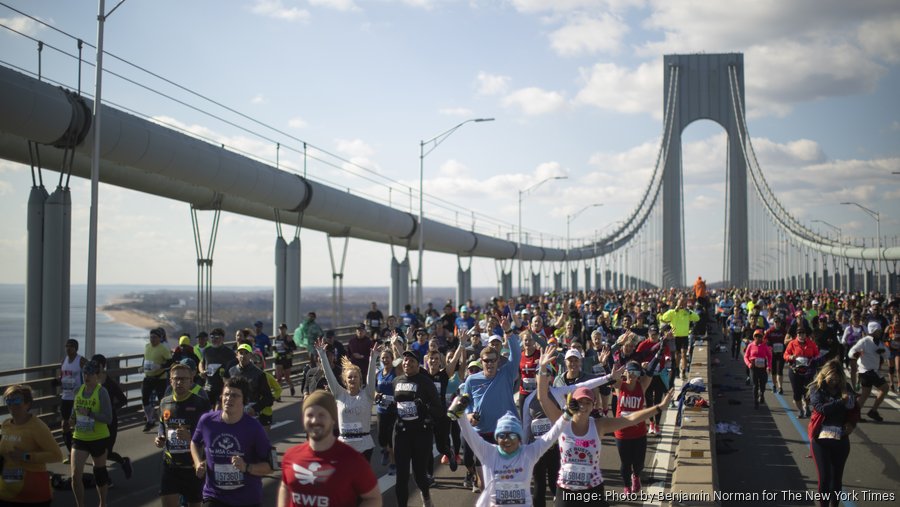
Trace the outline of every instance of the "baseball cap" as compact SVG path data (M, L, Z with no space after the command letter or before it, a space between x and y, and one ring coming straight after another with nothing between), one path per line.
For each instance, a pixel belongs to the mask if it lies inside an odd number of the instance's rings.
M588 388L584 387L579 387L574 391L571 398L576 400L583 399L589 399L594 402L594 394L592 390Z
M238 352L245 351L249 353L253 353L252 347L248 344L245 343L238 346L237 349Z
M263 322L258 320L254 324L255 327L263 327Z
M754 337L759 336L763 336L764 334L764 332L760 329L758 329L754 331L753 335Z
M420 362L419 356L418 355L415 351L408 349L403 351L402 356L405 357L410 357L414 359L418 362Z
M488 340L489 343L493 341L501 341L502 343L502 337L498 335L494 334L489 337Z
M361 323L357 325L356 329L359 330L363 330L363 332L366 328L365 324L363 323Z
M570 349L566 352L565 357L565 359L568 359L572 357L576 357L577 359L582 360L583 356L579 350L575 349Z
M473 360L468 363L467 368L467 369L478 368L479 370L483 368L481 363L480 360Z
M869 302L870 306L880 306L881 303L877 300L874 299Z
M179 345L182 346L187 345L191 345L191 340L189 336L187 335L182 335L179 339Z
M867 325L867 330L869 334L871 334L882 329L881 325L879 322L875 321L870 321Z
M187 357L180 360L179 363L187 366L194 370L197 370L197 365L196 361L188 357Z
M464 305L460 307L460 312L464 312L468 313L469 312L469 308L465 305Z

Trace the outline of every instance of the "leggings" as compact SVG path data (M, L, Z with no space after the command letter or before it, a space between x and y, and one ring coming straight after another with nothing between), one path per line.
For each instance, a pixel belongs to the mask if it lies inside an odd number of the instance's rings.
M754 392L754 400L762 400L768 378L767 370L765 368L753 367L750 371Z
M793 393L793 401L801 401L806 395L807 386L812 380L812 375L798 375L792 368L789 372L789 377Z
M451 421L450 426L450 430L451 444L453 451L455 455L459 455L462 443L461 432L458 421Z
M666 388L660 376L656 375L653 378L645 393L645 398L647 406L652 406L661 402L666 392ZM654 422L658 425L662 414L656 414L654 417Z
M432 442L433 436L430 428L402 429L398 427L395 432L394 439L394 448L396 468L396 479L395 492L398 506L408 506L408 484L411 463L415 481L425 499L430 498L429 481L426 474L428 461L433 461L432 454Z
M830 494L830 501L819 501L820 507L836 507L840 504L835 493L842 491L842 478L845 464L849 455L850 447L849 438L845 437L839 440L822 439L814 438L810 444L818 475L818 492L824 494Z
M731 331L731 350L733 359L737 359L740 353L740 345L742 338L742 333L734 331Z
M533 507L546 507L546 502L545 498L547 489L549 488L551 495L555 496L557 491L556 482L560 467L560 454L558 446L554 445L541 457L535 465L533 471L534 484L533 499Z
M142 382L141 390L142 400L142 405L146 406L150 404L150 397L151 393L155 393L156 397L156 403L159 403L163 399L167 384L165 378L155 377L145 377Z
M441 417L435 422L434 429L434 444L439 453L449 457L452 451L450 441L450 419L446 417ZM434 476L434 459L429 459L427 470L429 476Z
M616 439L616 445L620 457L621 465L620 471L625 485L632 485L632 475L640 475L643 469L646 456L647 436L631 439Z

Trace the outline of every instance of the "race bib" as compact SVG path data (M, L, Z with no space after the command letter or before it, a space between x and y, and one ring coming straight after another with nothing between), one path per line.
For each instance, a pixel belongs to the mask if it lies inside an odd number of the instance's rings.
M370 322L370 327L379 327L380 325L380 320L378 319L371 319Z
M78 414L80 415L76 415L76 430L86 432L92 432L94 429L94 418L86 415L82 415Z
M157 367L155 363L151 361L145 359L144 362L144 370L145 372L149 372L157 369Z
M214 480L216 487L220 489L231 490L243 487L243 473L237 470L237 469L232 463L216 463L214 466Z
M784 344L782 343L774 343L772 346L774 354L775 353L780 354L784 352Z
M397 403L397 407L398 417L405 420L415 420L418 416L417 408L415 402L411 401L402 401Z
M560 473L561 482L566 489L585 489L590 487L592 482L593 470L592 466L568 463L564 463L561 468Z
M527 392L533 392L536 388L536 378L532 377L533 378L526 378L522 377L522 389Z
M166 435L169 453L186 453L190 451L189 440L182 440L177 437L177 429L173 428L168 428Z
M347 442L361 441L363 438L363 430L362 423L356 422L343 422L340 426L341 439Z
M3 470L2 475L4 483L15 483L22 482L24 478L24 469L20 468L8 468Z
M531 421L531 429L532 433L536 438L545 434L551 429L552 425L551 421L547 418L539 418Z
M841 426L831 425L823 425L820 431L819 436L820 439L831 439L838 440L842 438L843 430Z
M592 365L592 374L597 375L601 376L606 374L606 371L603 365L598 363L599 364L596 364Z
M755 367L760 368L765 368L767 362L765 358L759 358L759 357L754 359L754 363Z
M62 380L62 390L64 394L69 395L73 395L76 385L76 380L72 377L63 377Z
M526 487L524 483L520 482L512 482L494 481L494 503L498 505L522 505L526 504Z
M388 405L394 401L394 397L391 395L382 395L382 402L384 405Z
M216 375L217 370L222 366L220 363L214 363L216 364L211 364L207 365L207 375L211 376Z
M287 348L285 344L282 340L276 340L275 345L276 353L280 354L284 354L287 350Z

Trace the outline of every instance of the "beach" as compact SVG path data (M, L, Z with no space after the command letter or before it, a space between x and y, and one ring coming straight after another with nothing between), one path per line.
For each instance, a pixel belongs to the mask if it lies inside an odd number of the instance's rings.
M135 310L108 310L101 306L98 310L109 317L113 322L147 330L164 325L161 321L146 313Z

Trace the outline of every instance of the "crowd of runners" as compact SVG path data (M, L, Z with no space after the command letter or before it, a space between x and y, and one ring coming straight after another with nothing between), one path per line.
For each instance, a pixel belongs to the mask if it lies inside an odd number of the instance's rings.
M755 407L766 402L766 392L781 393L788 387L799 418L806 419L821 491L840 491L850 434L863 415L881 423L880 406L887 393L900 385L900 310L897 299L829 292L708 291L700 278L691 290L558 293L446 305L385 316L374 303L347 343L340 342L309 313L292 334L284 323L269 337L262 322L236 331L230 344L223 329L172 338L161 328L150 330L144 353L142 392L144 431L162 451L159 494L163 506L249 506L263 503L262 476L281 474L277 505L381 505L382 496L371 464L379 461L395 479L396 505L408 506L410 475L419 489L418 505L434 506L430 491L435 482L433 447L452 471L465 468L464 487L471 489L473 505L545 505L549 496L558 505L583 504L586 497L606 506L607 494L600 462L603 435L614 435L625 496L641 492L648 440L661 434L661 413L673 403L675 385L687 382L694 343L722 332L722 346L753 388ZM132 475L130 460L115 453L117 413L128 400L115 380L107 376L104 356L81 357L76 340L68 340L60 371L62 430L67 453L64 457L45 424L27 413L33 398L27 385L10 386L3 395L12 417L3 423L0 451L4 459L0 496L2 505L49 505L52 493L45 465L65 459L71 466L71 488L78 506L84 505L84 468L91 457L93 481L103 506L111 479L106 463L117 462L127 480ZM274 404L287 395L303 398L301 418L307 441L278 456L269 438Z

